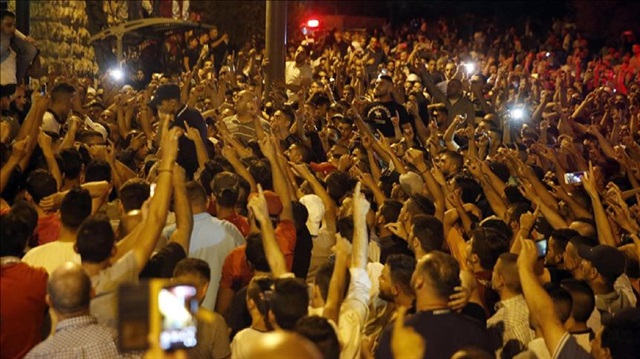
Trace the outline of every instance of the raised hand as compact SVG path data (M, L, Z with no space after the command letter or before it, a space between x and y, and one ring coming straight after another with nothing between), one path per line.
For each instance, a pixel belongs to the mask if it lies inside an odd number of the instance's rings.
M11 156L17 159L22 159L26 156L28 147L29 147L30 143L30 137L29 135L27 136L21 140L17 141L13 143L12 148Z
M250 199L248 205L248 209L251 210L255 217L259 222L263 223L270 220L267 202L261 185L258 183L258 194Z
M361 184L359 181L356 185L353 197L352 205L353 209L354 218L357 219L366 220L366 217L369 212L370 208L370 203L366 200L365 196L361 192Z

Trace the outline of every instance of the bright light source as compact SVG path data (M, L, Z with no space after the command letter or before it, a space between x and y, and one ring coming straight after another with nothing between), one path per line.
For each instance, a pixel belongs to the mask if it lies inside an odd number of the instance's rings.
M470 74L474 72L476 67L475 63L464 63L463 65L465 68L468 74Z
M124 77L124 73L121 69L117 68L116 68L109 70L110 75L113 80L119 81L123 79Z
M546 52L545 56L548 57L550 57L551 53L550 55L550 52Z
M311 28L317 28L319 25L319 20L315 19L312 19L307 21L307 26Z
M523 118L524 116L524 110L521 108L513 108L515 109L511 109L510 114L511 118L515 120L519 120Z

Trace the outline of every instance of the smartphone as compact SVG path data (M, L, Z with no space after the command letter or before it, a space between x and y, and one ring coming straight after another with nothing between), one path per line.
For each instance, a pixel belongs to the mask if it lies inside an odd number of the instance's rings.
M548 241L547 239L543 239L535 242L537 250L538 256L538 258L542 258L546 256L548 248Z
M582 183L582 178L584 177L585 173L586 172L574 172L572 173L565 173L564 177L566 185L567 184L578 184Z
M47 92L47 84L45 83L43 83L40 88L40 93L41 95L45 95Z
M156 185L156 183L152 183L150 186L150 197L153 197L155 193Z
M158 293L158 307L161 317L161 328L159 340L160 346L164 351L172 351L180 349L194 348L197 344L197 324L195 316L199 307L196 287L189 285L169 285L161 289Z

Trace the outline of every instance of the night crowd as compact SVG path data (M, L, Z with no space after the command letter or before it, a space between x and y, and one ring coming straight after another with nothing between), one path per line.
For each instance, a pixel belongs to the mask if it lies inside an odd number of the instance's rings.
M232 48L233 39L217 29L177 36L184 46L165 45L162 73L147 73L137 59L129 59L123 82L106 72L98 78L57 68L25 85L24 45L35 41L15 31L15 14L3 10L0 151L1 358L76 358L157 357L222 358L592 358L640 359L640 99L640 45L630 32L596 49L570 20L554 20L549 29L526 22L519 28L502 28L490 21L477 19L459 28L453 21L413 21L400 27L353 31L334 30L304 37L298 33L288 45L284 78L264 85L269 61L259 40ZM118 287L160 277L195 287L197 302L197 345L177 354L154 351L159 338L151 336L149 352L124 352L118 342L133 333L121 330Z

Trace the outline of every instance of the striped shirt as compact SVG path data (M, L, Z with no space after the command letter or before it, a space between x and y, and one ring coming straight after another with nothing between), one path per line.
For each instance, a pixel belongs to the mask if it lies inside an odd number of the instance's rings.
M497 311L492 317L487 320L487 326L491 336L498 344L497 357L510 357L526 349L528 343L535 338L535 333L530 329L529 322L529 310L525 300L521 294L517 296L500 302L496 306ZM504 350L506 355L501 355Z
M257 139L257 133L254 124L254 122L242 123L239 121L237 115L233 115L233 116L225 118L224 121L231 134L237 139L241 141L246 144L251 140ZM270 133L270 126L268 122L263 119L260 119L260 122L263 128L266 133Z

